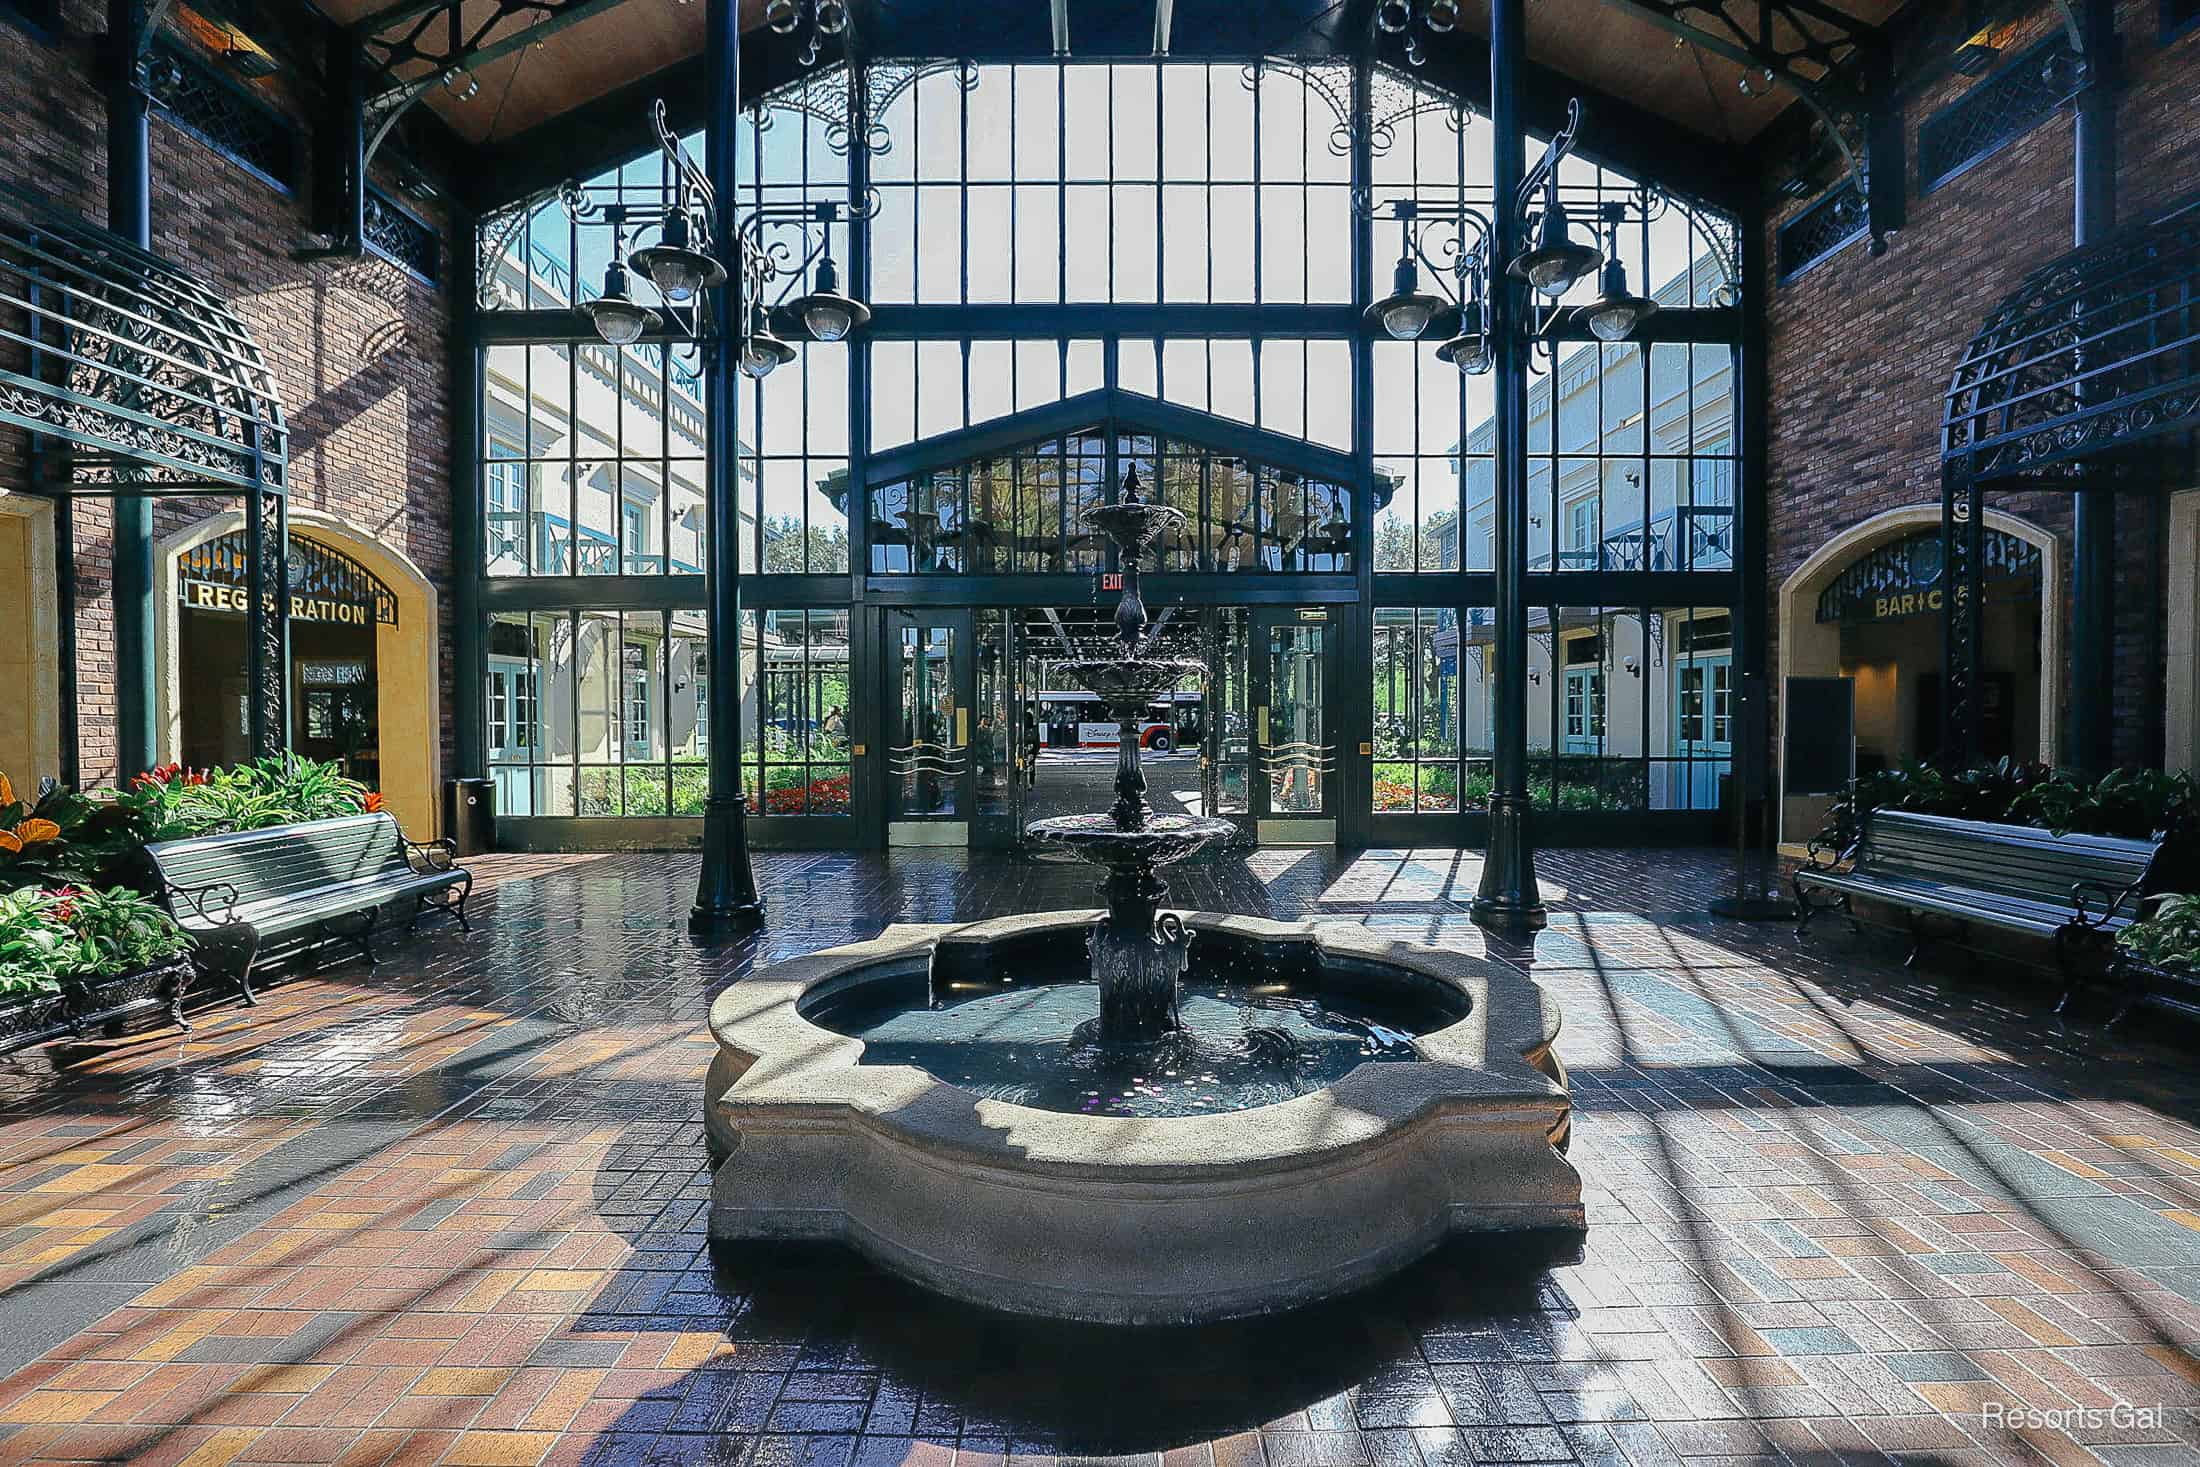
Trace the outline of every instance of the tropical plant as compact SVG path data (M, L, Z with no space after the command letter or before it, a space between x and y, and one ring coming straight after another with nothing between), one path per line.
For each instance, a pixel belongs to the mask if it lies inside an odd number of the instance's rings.
M2118 934L2118 946L2153 966L2188 971L2200 970L2200 894L2179 894L2162 898L2148 917L2130 924Z
M2059 834L2073 832L2144 839L2170 835L2193 818L2194 790L2189 775L2146 769L2117 769L2091 784L2058 778L2037 784L2012 803L2008 818L2048 827Z
M91 797L49 780L42 782L34 800L23 800L4 774L0 774L0 892L27 887L75 884L107 886L132 879L138 870L140 848L154 829L141 812L110 799Z
M377 808L378 802L361 782L345 777L338 763L315 761L289 751L222 770L193 771L171 763L139 775L117 801L138 811L153 840L244 830L353 815Z
M188 950L190 939L163 910L144 896L119 886L108 890L69 887L56 890L26 888L0 896L0 996L58 992L69 983L130 972L176 958Z

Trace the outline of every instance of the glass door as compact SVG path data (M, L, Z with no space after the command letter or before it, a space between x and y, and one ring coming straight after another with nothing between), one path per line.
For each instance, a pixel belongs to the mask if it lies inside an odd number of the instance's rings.
M1308 823L1333 818L1331 791L1335 781L1336 751L1328 714L1332 693L1328 680L1337 631L1326 608L1261 609L1252 616L1251 694L1252 698L1253 814L1264 822L1262 839L1291 840L1334 839Z
M976 795L974 841L985 846L1011 846L1020 841L1024 819L1025 762L1036 752L1029 748L1037 722L1025 699L1024 678L1018 674L1023 652L1016 625L1020 612L1002 608L982 608L975 611L973 734L970 751Z
M893 844L967 845L976 801L975 765L972 756L974 684L972 621L970 611L888 611L882 613L886 620L887 843Z
M1675 767L1680 798L1673 803L1679 808L1707 810L1718 808L1720 778L1732 764L1732 666L1730 654L1702 655L1683 653L1677 663L1675 681Z

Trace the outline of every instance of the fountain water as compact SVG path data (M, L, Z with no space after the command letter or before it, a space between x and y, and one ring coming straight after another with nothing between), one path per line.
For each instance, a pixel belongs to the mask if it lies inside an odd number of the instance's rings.
M1157 694L1205 671L1202 662L1148 655L1148 616L1140 587L1140 563L1165 534L1183 524L1184 511L1140 499L1135 469L1126 474L1118 502L1088 511L1086 519L1117 545L1123 585L1115 616L1118 657L1058 663L1058 671L1095 695L1119 722L1119 759L1114 804L1106 814L1059 817L1032 823L1026 834L1037 843L1065 849L1084 861L1106 868L1106 910L1088 937L1091 976L1099 992L1099 1014L1092 1037L1105 1046L1152 1044L1181 1031L1180 985L1192 937L1179 918L1159 910L1168 893L1158 869L1234 836L1235 826L1223 818L1154 813L1147 803L1138 726Z

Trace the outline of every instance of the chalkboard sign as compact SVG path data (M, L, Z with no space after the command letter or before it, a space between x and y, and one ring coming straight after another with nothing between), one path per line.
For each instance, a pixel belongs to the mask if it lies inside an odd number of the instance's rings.
M1854 681L1844 677L1790 677L1785 680L1784 794L1794 796L1834 794L1844 789L1855 774Z

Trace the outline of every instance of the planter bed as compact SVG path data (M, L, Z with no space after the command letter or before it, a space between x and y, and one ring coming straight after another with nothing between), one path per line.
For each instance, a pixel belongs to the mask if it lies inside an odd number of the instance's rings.
M183 1027L182 1000L191 984L194 968L189 958L181 957L129 972L65 984L59 992L0 996L0 1054L8 1054L59 1038L84 1037L96 1031L125 1032L125 1024L155 1014L165 1014L169 1021Z
M2173 1010L2193 1018L2200 1018L2200 973L2190 969L2161 966L2120 950L2109 966L2107 977L2109 986L2122 988L2120 1006L2110 1023L2111 1027L2121 1022L2134 1007L2142 1003Z

